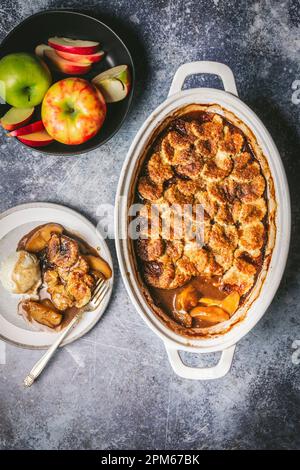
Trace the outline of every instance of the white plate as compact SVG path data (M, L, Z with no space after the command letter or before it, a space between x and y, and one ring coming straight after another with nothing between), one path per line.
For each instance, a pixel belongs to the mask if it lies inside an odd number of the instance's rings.
M109 264L113 270L111 255L105 242L98 230L85 217L66 207L49 203L30 203L17 206L0 215L0 263L10 253L16 250L17 244L21 237L38 225L50 222L55 222L61 224L69 231L78 235L91 246L97 249L99 253ZM28 324L24 320L17 312L17 306L20 300L21 296L11 294L5 291L0 282L0 338L21 347L35 349L46 349L53 343L59 333L37 331ZM70 343L87 333L97 322L102 316L110 299L113 283L113 275L109 282L109 289L104 300L97 310L85 313L77 326L71 331L62 345Z

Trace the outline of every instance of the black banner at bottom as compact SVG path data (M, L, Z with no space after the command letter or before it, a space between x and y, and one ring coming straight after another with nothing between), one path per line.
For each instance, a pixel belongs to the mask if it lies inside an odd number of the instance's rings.
M2 463L6 462L10 464L16 462L24 464L28 463L32 469L35 463L39 465L63 464L65 463L78 465L82 464L87 465L91 464L95 468L117 466L130 469L134 469L146 466L155 466L170 467L174 466L206 468L227 465L239 465L239 467L245 463L248 465L253 464L269 464L273 463L287 465L289 459L294 462L295 454L300 451L278 450L219 450L184 451L170 450L157 451L149 450L58 450L51 450L47 451L39 450L2 450L0 459Z

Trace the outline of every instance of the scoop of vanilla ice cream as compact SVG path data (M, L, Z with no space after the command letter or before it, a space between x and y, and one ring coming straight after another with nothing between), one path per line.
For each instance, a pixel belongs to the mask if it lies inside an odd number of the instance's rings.
M4 288L11 293L24 294L30 291L32 292L37 289L41 283L41 274L39 261L35 255L22 250L20 250L9 255L1 264L0 279Z

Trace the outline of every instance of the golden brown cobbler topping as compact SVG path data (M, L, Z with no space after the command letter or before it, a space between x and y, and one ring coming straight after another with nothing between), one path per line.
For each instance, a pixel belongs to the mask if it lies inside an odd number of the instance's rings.
M147 160L144 174L138 180L138 192L144 204L140 214L141 220L141 233L148 238L137 241L136 250L142 264L145 281L151 286L164 289L171 289L181 287L194 276L219 276L225 292L236 291L242 296L249 292L254 283L261 265L266 234L265 217L267 213L267 206L265 198L265 180L259 163L251 151L245 137L241 131L217 114L212 114L203 121L199 119L181 120L177 126L173 124L157 139ZM204 211L204 243L202 247L192 236L198 225L193 212L190 216L190 229L178 230L175 214L169 211L172 204L182 207L190 203L194 209L200 203ZM150 234L151 213L149 209L154 202L157 212L155 236ZM164 225L167 219L171 223L168 231Z

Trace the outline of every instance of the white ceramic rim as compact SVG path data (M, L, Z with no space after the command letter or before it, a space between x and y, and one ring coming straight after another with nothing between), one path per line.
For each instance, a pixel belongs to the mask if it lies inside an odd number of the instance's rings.
M278 151L269 133L262 122L251 109L235 95L236 89L234 80L231 70L222 64L207 62L197 62L181 66L175 75L170 91L171 96L153 111L141 127L131 145L122 169L116 194L115 219L116 249L122 277L131 300L139 313L150 328L165 342L168 353L170 349L198 352L207 352L222 351L232 347L245 335L250 331L265 313L277 290L285 268L289 248L291 220L290 198L288 185L284 168ZM177 334L166 327L151 309L144 298L136 279L131 264L127 238L122 239L127 230L127 198L136 162L141 155L149 138L157 127L172 111L192 103L207 104L218 104L234 114L251 129L267 160L270 168L274 183L277 206L276 219L276 239L269 268L260 293L249 309L246 317L229 331L218 337L198 339L189 339ZM201 72L219 74L223 80L226 91L209 88L199 88L171 93L181 88L183 82L187 75ZM187 68L184 74L181 69ZM175 366L168 355L173 367Z
M46 214L38 221L50 221L47 215L47 209L54 211L77 220L79 224L87 230L94 233L100 248L101 254L110 265L112 269L112 276L109 282L109 287L104 300L99 308L91 315L87 312L84 317L72 331L68 334L67 338L63 341L62 346L72 343L90 331L97 323L104 313L109 302L112 292L114 276L112 260L108 247L100 232L96 230L96 228L86 217L67 207L53 203L35 202L22 204L9 209L0 215L0 224L6 218L12 215L20 214L24 215L27 211L33 213L34 209L39 209L43 208ZM12 328L13 332L16 336L22 336L23 329L13 325L0 315L0 339L16 346L27 349L47 349L57 338L57 334L53 333L48 333L25 330L29 333L32 333L37 339L37 335L41 335L40 338L46 338L51 340L44 345L42 341L38 340L38 344L26 344L9 337L3 333L8 327ZM83 320L85 324L84 328L80 328ZM50 220L55 222L52 216ZM11 230L17 226L14 224ZM34 221L34 219L28 221ZM6 233L9 233L9 229Z

